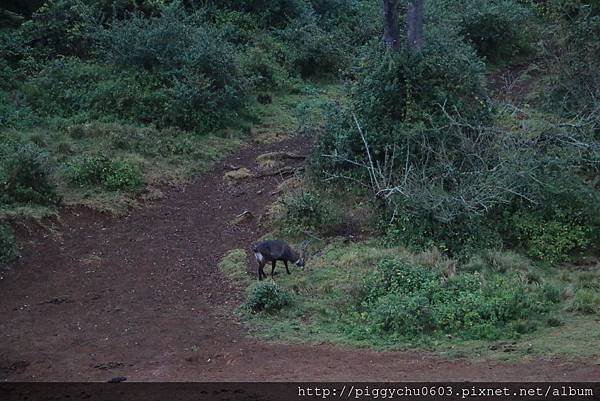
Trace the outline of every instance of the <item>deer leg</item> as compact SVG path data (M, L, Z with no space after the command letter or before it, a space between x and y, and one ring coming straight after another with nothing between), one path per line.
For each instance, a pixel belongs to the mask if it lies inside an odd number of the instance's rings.
M273 279L274 273L274 272L276 265L276 260L273 260L272 263L272 267L271 276Z
M260 282L263 278L263 275L266 279L266 276L263 270L264 264L265 263L259 262L258 267L258 279Z
M291 274L288 268L288 262L286 261L284 261L285 268L287 272L287 274Z

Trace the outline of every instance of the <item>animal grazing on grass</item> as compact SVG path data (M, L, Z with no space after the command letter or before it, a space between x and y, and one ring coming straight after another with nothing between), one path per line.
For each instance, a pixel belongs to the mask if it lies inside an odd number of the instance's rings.
M279 240L265 240L255 245L253 251L258 264L258 280L261 280L267 277L263 269L268 262L271 262L272 266L271 277L273 277L276 264L277 261L283 261L288 274L291 274L288 267L288 262L291 262L304 269L306 248L307 248L309 241L304 241L301 246L299 252L292 249L286 242Z

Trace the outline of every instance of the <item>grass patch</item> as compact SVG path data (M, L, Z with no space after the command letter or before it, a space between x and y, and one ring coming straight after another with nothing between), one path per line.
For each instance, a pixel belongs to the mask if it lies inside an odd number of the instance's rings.
M486 252L450 273L445 274L454 263L436 250L414 253L400 247L386 248L374 242L347 244L337 241L324 247L318 256L309 261L307 272L293 271L291 275L282 274L274 278L278 286L291 295L293 302L269 313L258 313L245 306L239 310L253 334L266 339L314 344L323 342L384 350L417 349L437 352L452 357L512 359L543 355L565 356L571 358L599 356L598 352L590 354L590 349L600 349L598 310L594 290L583 286L595 286L598 273L576 271L565 268L554 269L534 264L524 257L508 252ZM243 271L244 286L253 281L241 265L246 261L238 257L236 271Z
M191 177L203 171L238 147L242 144L241 135L225 137L212 135L204 136L171 128L165 129L114 123L93 122L84 124L77 124L53 130L37 129L30 131L6 131L1 135L5 143L34 147L38 153L44 155L44 166L49 184L56 188L57 198L61 199L63 205L82 205L99 210L119 214L143 200L151 199L161 186L180 185L187 183ZM12 191L22 197L16 201L0 202L0 217L25 217L42 218L55 213L55 205L27 201L19 187L12 185L17 189ZM16 178L23 177L22 181L31 181L25 173L12 173ZM39 190L33 194L50 192ZM36 178L41 176L29 174Z
M247 257L246 252L242 249L235 249L228 252L221 260L218 265L219 270L226 276L231 279L246 286L251 284L253 282L252 278L248 273L246 268L247 264Z
M207 170L214 162L223 158L241 145L251 132L256 142L270 142L283 139L298 131L297 104L307 99L325 99L340 86L327 83L312 84L307 83L287 92L273 93L270 103L251 102L249 109L227 128L211 134L183 130L175 128L159 128L128 123L95 121L80 123L61 118L46 127L17 130L7 129L0 133L3 144L0 151L10 155L28 157L29 165L18 160L17 166L32 166L29 170L23 171L12 168L8 162L0 162L0 178L5 175L25 181L32 177L41 177L33 187L34 191L24 192L29 186L10 179L10 202L4 202L0 194L0 217L43 218L56 213L56 204L59 200L65 205L81 205L118 215L146 200L159 198L163 186L184 185L193 177ZM46 198L52 201L42 202L38 201ZM16 153L13 148L24 149Z

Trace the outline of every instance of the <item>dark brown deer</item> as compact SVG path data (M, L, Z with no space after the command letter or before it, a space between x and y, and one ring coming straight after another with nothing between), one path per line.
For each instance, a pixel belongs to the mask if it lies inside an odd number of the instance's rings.
M305 264L305 253L308 245L308 241L304 241L301 246L300 252L297 252L291 248L288 244L280 240L267 240L259 243L253 248L253 252L258 263L258 271L257 273L259 281L267 277L263 269L268 262L271 262L272 266L271 277L273 277L277 260L278 261L283 261L288 274L291 274L288 267L288 262L292 262L303 269Z

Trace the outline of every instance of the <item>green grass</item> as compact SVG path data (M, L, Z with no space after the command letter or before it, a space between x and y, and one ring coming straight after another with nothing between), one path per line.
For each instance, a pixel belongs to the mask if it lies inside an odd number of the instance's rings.
M62 205L71 206L81 205L118 215L149 200L160 198L165 187L184 185L192 178L205 171L216 161L224 158L251 138L262 144L285 139L299 130L298 104L315 100L325 101L340 91L340 85L329 82L310 83L302 81L297 87L271 94L272 102L265 104L258 103L256 95L245 113L227 128L210 134L183 131L175 128L160 129L127 123L92 121L84 123L75 123L65 119L40 121L46 126L21 130L5 130L0 133L0 137L25 144L34 143L47 153L52 183L56 186ZM57 214L55 205L43 206L32 203L0 204L0 218L29 218L40 219Z
M235 249L228 252L221 260L218 265L219 270L225 275L231 279L245 286L249 285L253 282L252 278L248 273L246 269L247 261L247 257L246 252L242 249Z
M4 135L23 143L34 142L47 152L53 180L64 205L83 205L99 210L118 214L137 204L141 201L160 196L160 187L185 184L192 177L210 167L215 161L223 158L241 145L243 135L224 137L213 135L204 136L172 129L159 130L154 128L115 123L92 122L87 124L72 125L62 130L7 131ZM0 205L0 217L26 217L41 218L55 213L55 207L30 204ZM99 156L111 161L114 171L96 184L89 174L95 173L82 171L81 160L96 160ZM122 186L118 180L125 180Z
M560 326L556 327L541 327L533 333L524 335L517 339L506 341L485 342L481 341L467 341L461 342L443 341L430 349L444 356L455 358L490 358L504 360L515 360L544 357L558 357L566 359L592 359L600 363L600 319L566 313L561 313Z
M575 271L566 267L552 269L534 264L522 256L512 253L494 252L483 257L483 262L471 263L470 269L478 271L482 275L514 273L520 275L531 292L544 292L549 285L557 289L559 296L556 304L550 304L548 313L531 314L526 320L515 322L522 330L522 334L514 333L489 340L472 340L458 332L445 335L417 336L387 336L374 332L365 336L365 330L356 331L357 321L347 312L350 305L365 289L365 280L383 258L396 257L434 271L444 272L454 264L435 249L415 254L403 248L385 248L374 242L351 244L333 242L322 249L320 255L309 261L307 271L303 272L293 267L290 276L280 266L274 280L293 297L291 304L276 313L254 313L243 307L238 311L252 334L264 339L284 342L316 344L327 343L384 350L401 350L412 349L430 351L449 357L512 359L547 356L559 356L565 358L600 358L600 310L589 315L596 301L588 296L580 297L585 306L575 309L571 307L579 292L591 293L590 287L600 278L600 273ZM222 263L222 271L245 288L255 277L246 274L246 259L240 256L244 251L237 250L229 254Z

